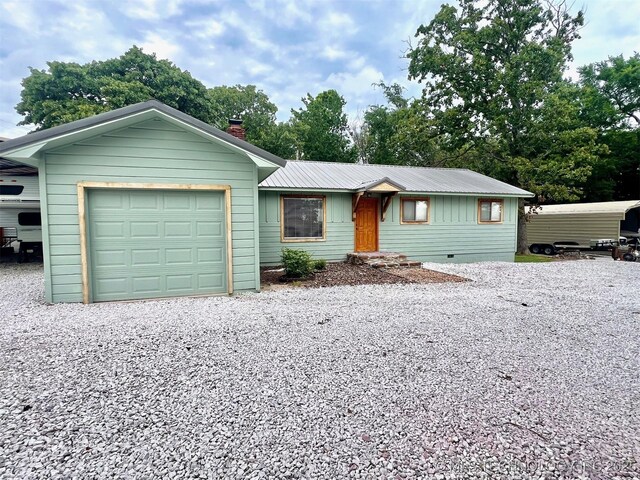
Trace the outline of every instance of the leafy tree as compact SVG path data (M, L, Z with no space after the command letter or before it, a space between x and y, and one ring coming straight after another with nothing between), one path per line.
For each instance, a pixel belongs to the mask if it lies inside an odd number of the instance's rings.
M411 100L404 97L404 88L397 84L387 85L382 82L375 85L382 89L387 100L387 105L376 105L369 107L365 113L364 118L363 130L368 135L365 144L365 155L368 163L422 166L441 166L445 159L441 154L435 137L437 133L424 111L424 102L417 100Z
M237 85L233 86L217 86L208 90L207 97L211 105L213 125L220 129L225 130L228 126L228 120L233 118L243 120L247 140L253 143L261 137L265 131L275 125L277 108L265 93L254 85Z
M609 197L603 200L635 200L640 199L640 127L632 131L627 131L618 129L609 131L601 135L601 140L608 148L610 153L605 158L607 170L603 172L593 172L594 183L590 182L587 190L594 201L601 200L598 196L603 193L597 189L597 179L606 178L613 183ZM597 173L601 173L599 177L595 177Z
M423 96L443 132L455 135L459 145L485 137L496 138L504 147L506 154L512 157L520 155L526 143L522 141L529 128L537 119L540 103L554 86L561 81L563 68L570 55L570 42L578 36L578 28L583 22L582 11L575 18L562 12L558 19L552 10L543 8L539 0L521 0L517 1L491 0L481 3L471 0L460 0L460 9L445 4L429 24L420 26L417 32L419 44L407 54L410 60L409 77L425 83Z
M595 132L567 122L564 117L555 121L542 109L562 100L555 91L562 85L562 73L567 61L571 59L571 44L585 20L581 11L574 16L569 14L564 3L556 4L539 0L489 0L482 2L471 0L459 0L459 7L444 5L429 24L420 26L417 32L418 44L409 51L409 77L424 83L423 98L427 111L448 147L461 150L472 149L479 158L490 158L489 167L500 174L499 178L529 189L544 199L555 202L576 200L582 196L584 184L601 149L594 137ZM519 251L526 250L525 219L521 214L519 232ZM565 168L572 163L576 168Z
M640 54L636 53L626 61L622 55L608 58L608 60L584 66L579 69L581 84L591 92L591 102L600 102L600 109L606 110L613 114L609 120L610 124L624 126L625 121L631 122L636 128L640 126Z
M595 201L634 199L640 198L640 54L636 53L626 60L621 56L610 57L606 60L587 65L579 69L582 92L581 119L599 130L601 142L607 145L609 152L602 165L596 167L587 188L587 199Z
M294 159L296 156L296 151L297 139L294 131L290 123L276 123L269 125L264 129L259 131L254 143L258 146L271 153L285 159Z
M319 93L315 98L309 94L301 100L305 106L298 110L291 110L292 116L291 123L297 139L297 151L299 158L310 160L345 162L355 162L357 153L349 141L347 117L343 110L346 102L334 89Z
M82 65L76 63L48 62L48 70L31 69L31 74L23 80L21 98L16 108L17 112L24 116L23 125L35 124L39 130L153 98L209 123L212 116L206 88L201 82L193 78L189 72L181 70L168 60L158 60L155 55L146 54L139 48L134 46L121 56L104 61L96 61Z
M34 124L40 130L154 98L194 117L223 129L227 128L229 118L242 118L247 134L247 140L277 155L289 158L295 156L295 137L290 126L285 124L276 124L277 107L271 102L266 94L252 85L221 86L208 89L199 81L167 60L159 60L153 55L146 54L139 48L134 46L120 57L103 61L96 61L81 65L76 63L48 62L48 70L31 69L31 74L23 80L22 99L15 109L25 117L21 124Z
M209 89L208 97L213 113L213 124L224 131L228 127L228 119L235 118L243 120L243 126L246 131L246 140L251 143L283 158L294 158L296 153L296 137L290 123L276 123L276 117L277 107L264 92L253 85L220 86Z

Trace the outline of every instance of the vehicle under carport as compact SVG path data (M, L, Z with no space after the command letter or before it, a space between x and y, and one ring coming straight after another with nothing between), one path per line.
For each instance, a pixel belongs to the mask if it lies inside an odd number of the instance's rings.
M529 208L529 219L527 225L527 242L532 253L554 254L561 250L605 250L639 237L640 221L640 200L625 201L572 204L550 205Z

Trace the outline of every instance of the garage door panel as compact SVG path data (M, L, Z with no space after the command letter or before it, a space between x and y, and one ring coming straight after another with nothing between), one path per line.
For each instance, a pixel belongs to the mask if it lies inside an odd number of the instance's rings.
M200 263L222 262L224 258L224 253L222 247L218 248L198 248L196 251L197 258L197 262Z
M193 263L193 248L166 248L165 251L165 260L166 264L171 265L178 264L189 265Z
M121 250L100 250L95 253L96 259L96 263L102 266L127 266L127 251L123 249Z
M90 272L93 301L115 300L215 293L224 293L227 289L226 261L225 204L223 191L182 191L178 192L157 190L139 191L133 190L97 189L88 191Z
M124 295L128 292L129 288L129 282L128 278L124 277L116 277L112 278L100 278L96 280L96 287L102 294L107 295Z
M129 204L130 210L133 214L138 211L144 211L145 213L149 213L149 211L160 211L160 201L159 197L146 194L146 192L132 191L129 194Z
M196 208L201 211L205 210L222 212L224 211L223 204L223 196L201 196L196 198Z
M167 192L163 197L163 206L164 210L170 211L174 211L178 210L181 211L189 212L193 210L193 204L195 201L193 197L190 192Z
M94 234L96 238L100 238L116 240L121 240L125 238L126 227L125 222L121 221L106 221L94 220L92 227Z
M223 234L223 224L219 221L201 221L197 222L196 229L196 235L199 237L207 236L208 237L213 237L222 238Z
M172 293L186 291L190 291L194 290L193 278L193 274L186 274L182 275L167 275L166 278L167 285L166 286L167 292Z
M144 249L131 249L131 266L135 268L135 267L140 266L157 266L161 265L161 249L146 248Z
M197 276L200 289L219 289L224 288L224 284L225 280L223 274L200 274Z
M162 293L162 278L159 276L136 276L132 278L132 289L133 293L158 294Z
M168 222L164 222L164 235L167 239L179 237L192 237L193 235L192 223L183 221L179 222L173 221Z
M160 222L146 221L133 221L129 220L127 223L129 227L130 237L133 238L160 238Z
M117 211L121 211L124 207L124 203L127 199L126 197L114 195L102 195L94 198L91 207L94 212Z

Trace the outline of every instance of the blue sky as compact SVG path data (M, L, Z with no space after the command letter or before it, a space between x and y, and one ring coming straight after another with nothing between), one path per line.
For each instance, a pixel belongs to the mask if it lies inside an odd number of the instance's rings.
M14 111L21 91L20 80L29 74L28 67L43 69L50 60L85 62L118 56L134 44L172 61L208 86L242 84L254 84L265 91L279 108L278 119L288 120L290 109L301 107L300 98L308 92L313 95L333 87L344 96L350 116L354 117L369 105L382 102L382 94L370 85L377 81L398 82L406 86L410 94L419 95L420 86L407 80L407 62L402 56L419 25L430 20L444 1L356 0L257 0L253 1L233 0L0 0L0 136L13 137L26 133L30 127L15 127L22 118ZM587 26L581 32L582 38L574 43L575 61L567 74L573 75L577 66L620 54L627 56L640 49L640 0L577 0L574 8L586 7Z

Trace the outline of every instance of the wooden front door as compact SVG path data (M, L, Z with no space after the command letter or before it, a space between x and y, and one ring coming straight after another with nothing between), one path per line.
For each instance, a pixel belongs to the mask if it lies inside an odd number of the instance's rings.
M378 250L378 202L377 198L360 198L359 202L356 209L355 232L355 252L372 252Z

